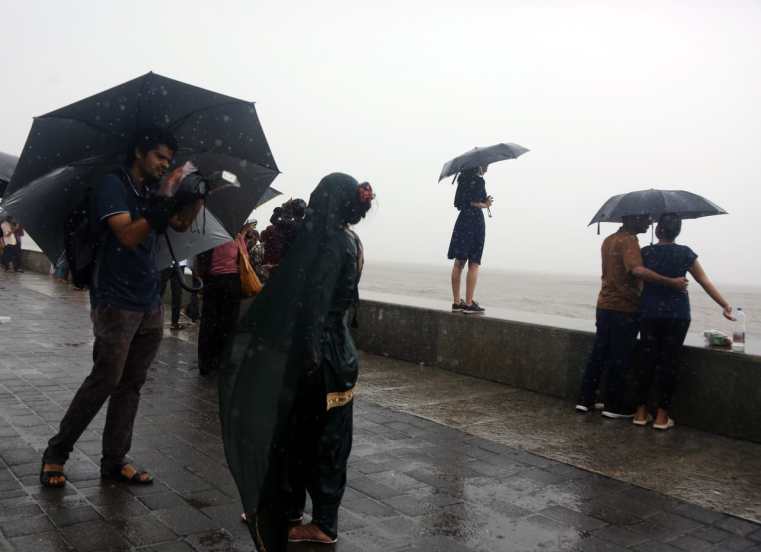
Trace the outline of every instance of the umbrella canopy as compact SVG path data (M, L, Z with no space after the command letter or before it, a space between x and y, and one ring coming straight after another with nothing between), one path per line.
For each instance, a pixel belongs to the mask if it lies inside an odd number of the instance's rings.
M0 198L3 197L5 189L10 181L19 158L15 156L2 152L0 152Z
M208 198L206 208L229 234L234 235L279 172L258 119L254 104L180 82L152 73L140 77L35 119L7 191L6 209L25 225L30 234L51 260L55 261L63 248L63 225L71 209L77 205L98 171L122 162L136 131L150 126L169 129L178 139L177 163L190 158L204 175L224 170L236 175L241 186L222 189ZM179 250L184 234L175 237L173 243Z
M725 210L702 196L690 192L678 190L667 190L647 189L614 196L607 200L590 221L589 225L602 222L621 222L624 216L650 215L656 221L662 214L673 213L684 219L691 219L715 215L728 214Z
M492 146L481 148L477 147L445 163L442 168L439 178L440 181L448 176L454 175L465 170L488 165L495 162L510 159L514 159L529 151L527 148L513 143L500 143Z
M186 259L203 252L233 240L233 236L209 210L204 208L199 214L189 230L181 235L170 228L167 231L174 254L178 260ZM165 239L159 239L158 243L157 258L157 266L160 270L169 267L173 260L172 256ZM270 186L265 192L255 208L257 208L282 193Z

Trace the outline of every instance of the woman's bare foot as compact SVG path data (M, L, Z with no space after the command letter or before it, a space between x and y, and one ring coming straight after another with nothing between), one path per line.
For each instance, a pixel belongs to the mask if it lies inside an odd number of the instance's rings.
M667 424L669 419L669 415L667 410L660 408L658 408L655 420L655 424L659 426L663 426Z
M59 488L64 486L66 482L66 478L63 473L64 465L43 463L40 478L41 484L46 487L55 488Z
M648 413L646 405L642 405L638 407L634 417L634 422L638 424L646 424L648 421Z
M310 524L301 525L293 527L289 530L288 537L289 542L310 542L324 544L332 544L337 542L337 538L332 538L325 533L314 523L308 523Z

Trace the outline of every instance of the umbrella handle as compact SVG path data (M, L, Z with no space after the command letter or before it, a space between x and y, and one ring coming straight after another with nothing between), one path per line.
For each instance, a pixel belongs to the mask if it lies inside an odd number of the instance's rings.
M172 267L174 271L173 277L176 278L181 287L190 293L194 293L203 290L203 281L193 276L193 285L186 284L184 277L184 271L177 260L170 240L168 234L164 234L169 251L172 258Z
M187 291L191 293L195 293L202 290L204 286L202 280L193 276L192 280L192 284L188 285L185 280L184 275L184 267L180 266L178 262L173 262L174 273L172 277L176 278L181 287Z
M487 207L487 211L489 219L490 218L492 218L492 214L489 207Z

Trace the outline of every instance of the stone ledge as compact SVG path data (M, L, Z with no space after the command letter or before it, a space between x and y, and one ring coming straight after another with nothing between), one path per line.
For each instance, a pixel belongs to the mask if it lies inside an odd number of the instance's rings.
M362 300L358 317L359 327L356 331L357 346L366 352L405 361L432 366L569 400L576 400L582 374L593 340L592 331L528 322L525 316L521 321L484 317L473 318L426 306L414 306L374 300ZM706 349L693 344L687 346L673 409L681 424L706 431L755 442L761 441L761 356Z

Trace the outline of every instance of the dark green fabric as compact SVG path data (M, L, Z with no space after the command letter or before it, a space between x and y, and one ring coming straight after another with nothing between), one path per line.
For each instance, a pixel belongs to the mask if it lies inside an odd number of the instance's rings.
M356 278L357 246L344 226L351 218L357 195L357 181L348 175L335 173L324 178L311 195L305 223L287 255L252 305L228 346L219 377L220 414L226 457L239 490L245 511L249 513L260 512L259 521L267 520L266 527L251 528L254 541L261 537L269 552L284 550L286 545L286 520L279 515L283 478L279 459L284 457L284 434L299 381L306 372L319 369L323 359L322 337L326 324L335 324L336 310L332 308L339 280L346 275L345 267L353 263ZM354 346L350 339L333 348L341 355L351 354ZM343 385L357 375L341 373Z

